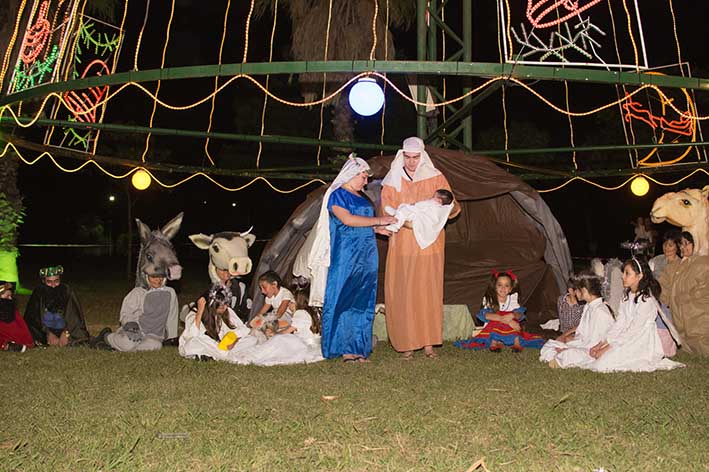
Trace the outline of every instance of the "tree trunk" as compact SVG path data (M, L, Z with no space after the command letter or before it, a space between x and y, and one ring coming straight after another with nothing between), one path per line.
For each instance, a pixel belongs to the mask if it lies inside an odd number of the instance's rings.
M334 138L338 141L347 142L352 142L354 138L354 121L352 111L346 97L340 97L332 108L332 116L331 120ZM351 148L337 148L337 151L344 152L351 152Z

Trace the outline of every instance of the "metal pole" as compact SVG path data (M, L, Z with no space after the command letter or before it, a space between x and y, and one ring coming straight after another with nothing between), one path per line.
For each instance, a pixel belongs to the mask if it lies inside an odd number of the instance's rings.
M472 62L472 0L463 0L463 62ZM463 143L467 148L472 149L472 116L468 116L462 120L464 126L463 133ZM472 101L472 97L468 96L463 101L463 108ZM465 87L462 93L466 93L471 90L469 87Z
M426 41L427 37L426 12L427 8L427 0L417 0L417 60L421 62L427 61ZM417 105L417 136L423 139L426 137L426 125L425 106ZM425 103L427 94L423 81L423 76L417 75L417 101Z

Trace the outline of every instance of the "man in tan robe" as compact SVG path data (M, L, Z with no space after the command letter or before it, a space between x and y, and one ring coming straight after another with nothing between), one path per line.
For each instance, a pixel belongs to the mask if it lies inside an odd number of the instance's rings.
M385 278L385 299L387 332L390 341L395 350L402 352L405 359L411 359L414 350L423 348L426 356L430 358L437 357L432 346L442 344L443 289L445 234L442 230L435 242L424 249L419 248L412 230L405 227L400 231L390 236L387 256ZM421 139L414 137L405 140L382 183L381 203L383 208L387 206L396 208L403 203L412 204L429 198L437 189L451 189L447 179L434 167ZM456 216L460 211L460 206L456 201L450 217Z

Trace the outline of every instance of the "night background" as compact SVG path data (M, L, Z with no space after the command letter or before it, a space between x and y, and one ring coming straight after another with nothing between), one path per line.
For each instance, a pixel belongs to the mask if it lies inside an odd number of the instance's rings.
M21 261L56 254L53 250L24 246L30 244L125 244L128 223L126 206L131 204L132 215L154 228L184 210L183 226L175 241L181 254L201 256L186 238L191 233L252 229L262 243L278 231L296 206L320 184L315 183L291 194L279 194L260 181L239 192L227 192L199 177L171 190L153 184L143 192L131 188L127 179L114 180L89 165L77 173L62 173L46 158L33 165L20 165L18 180L26 214L19 236ZM611 192L577 181L560 190L542 194L565 232L574 258L623 256L619 243L634 237L632 222L637 216L648 215L653 200L667 191L704 185L708 179L701 173L672 188L653 186L645 197L634 197L627 186ZM219 2L177 1L165 61L166 67L217 63L224 8ZM510 148L570 146L567 116L552 111L519 87L509 87L506 94ZM247 81L237 81L217 96L212 131L259 134L263 94ZM703 3L677 5L675 11L683 57L696 77L709 76L703 21L709 8ZM678 62L667 4L642 2L642 16L651 67ZM265 133L317 138L320 107L294 109L269 100ZM146 160L208 167L202 139L153 135ZM481 102L473 111L473 149L501 149L504 145L499 92ZM474 2L473 39L473 61L498 62L495 2ZM623 143L617 110L574 119L575 145ZM128 88L109 103L104 122L147 126L153 102L135 88ZM416 133L415 108L388 89L385 119L385 144L395 144ZM168 18L165 8L152 5L139 57L140 70L159 68ZM212 140L209 149L219 168L255 168L258 143ZM316 149L304 146L264 144L261 168L314 165ZM208 95L214 88L214 79L163 80L159 97L171 104L186 104ZM156 127L198 130L207 130L209 102L185 112L174 112L158 107L153 120ZM96 154L140 160L146 135L102 133ZM613 87L572 83L570 87L571 110L587 110L616 99ZM243 54L243 28L248 10L245 5L233 5L229 18L230 31L225 44L222 63L240 62ZM248 61L268 61L269 43L273 18L269 10L251 23ZM146 11L134 6L129 9L125 25L126 34L116 70L131 70L137 37ZM627 167L628 152L609 153L591 152L578 154L579 171ZM416 59L416 24L392 29L397 59ZM274 36L273 61L293 60L289 45L292 33L287 15L282 13ZM354 137L358 142L379 143L381 112L371 117L356 117ZM302 101L295 75L271 75L269 88L277 95L295 101ZM539 167L571 169L570 153L512 158ZM559 82L535 82L533 87L555 103L564 103L563 85ZM28 140L41 140L45 128L13 131ZM323 139L333 139L329 106L324 113ZM216 175L218 181L233 188L250 180ZM556 187L564 180L527 181L537 189ZM601 185L615 186L627 177L593 178ZM699 115L709 109L706 96L697 93L696 101ZM273 180L274 184L286 190L300 185L303 181ZM157 172L157 177L171 183L188 175ZM657 176L661 181L673 181L685 174L679 168L677 173ZM326 163L339 153L323 147L322 161ZM59 157L59 162L73 169L80 161ZM391 74L394 83L405 88L404 76ZM450 19L461 13L453 5L446 11ZM126 168L113 167L115 173L124 173ZM680 74L676 66L667 73ZM376 153L359 152L364 158ZM37 154L26 150L27 158ZM451 27L460 29L452 19Z

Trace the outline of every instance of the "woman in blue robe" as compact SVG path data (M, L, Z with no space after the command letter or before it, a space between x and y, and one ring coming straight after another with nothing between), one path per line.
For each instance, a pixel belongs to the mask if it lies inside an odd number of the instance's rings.
M378 261L375 233L390 235L383 227L393 222L395 218L388 216L377 217L372 204L361 192L367 182L370 167L364 160L350 156L325 196L321 216L330 220L327 227L324 221L319 221L318 228L328 228L329 243L325 249L330 254L324 295L322 321L322 351L325 358L342 357L344 362L367 362L372 350L372 327L377 289ZM317 253L317 242L314 247Z

